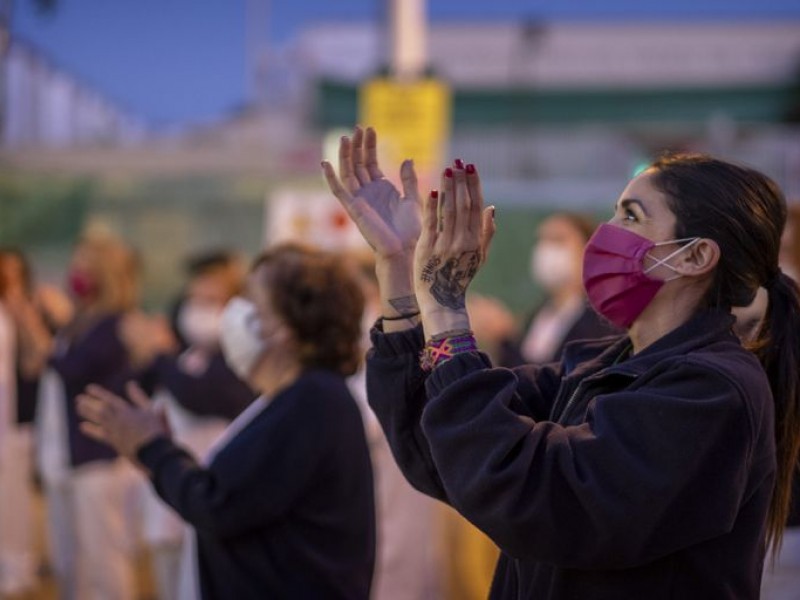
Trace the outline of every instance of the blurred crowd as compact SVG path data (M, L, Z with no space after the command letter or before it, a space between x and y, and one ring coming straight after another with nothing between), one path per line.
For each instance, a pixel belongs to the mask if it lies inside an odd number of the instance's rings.
M159 600L180 599L193 528L151 488L147 475L81 429L76 400L91 383L124 397L127 382L137 381L163 415L172 439L206 465L233 422L251 407L259 392L247 364L222 351L225 313L232 300L246 294L249 266L244 256L224 250L212 250L187 258L182 292L161 315L146 314L139 307L140 262L135 251L122 240L106 233L84 235L74 246L62 288L38 281L23 249L0 248L0 597L38 598L43 579L55 582L60 598L80 600L144 598L143 575ZM371 596L377 600L485 598L498 552L489 541L452 511L411 488L399 471L383 433L366 402L364 370L359 366L346 382L359 407L373 472L376 540ZM597 224L584 215L559 211L543 220L531 237L530 276L544 293L543 301L517 317L499 299L472 293L467 303L476 338L497 364L507 366L555 361L568 341L610 335L617 331L588 307L582 286L582 251ZM360 357L369 349L369 328L380 315L372 257L350 254L342 257L363 292L364 308L360 318ZM797 280L800 273L800 212L795 204L785 236L782 269ZM779 560L773 573L765 578L765 596L785 584ZM758 306L740 317L743 334L759 324ZM797 534L784 538L788 554L800 555L800 543ZM794 514L789 527L800 534L800 515ZM279 454L269 459L278 463L288 458ZM141 556L148 557L144 576L141 567Z

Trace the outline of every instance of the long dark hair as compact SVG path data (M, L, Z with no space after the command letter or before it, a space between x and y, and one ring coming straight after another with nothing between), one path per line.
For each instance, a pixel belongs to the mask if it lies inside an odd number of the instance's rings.
M779 549L790 508L793 476L797 465L800 448L800 305L798 289L794 281L780 272L778 265L781 236L787 217L786 201L779 187L769 178L755 170L697 154L676 154L662 157L651 165L654 185L667 196L667 201L676 218L675 238L702 237L714 240L720 246L721 256L705 300L707 307L729 309L734 306L747 306L752 302L759 287L766 287L769 297L768 308L757 336L749 347L758 357L769 379L775 406L775 435L777 459L777 478L767 521L767 542L775 553Z

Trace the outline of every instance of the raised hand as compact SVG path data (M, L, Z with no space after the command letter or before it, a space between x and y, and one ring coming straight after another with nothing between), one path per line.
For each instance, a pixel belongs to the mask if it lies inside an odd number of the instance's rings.
M450 330L470 328L465 306L466 289L487 257L490 243L495 231L494 218L494 207L483 209L483 196L478 173L473 164L465 166L457 159L454 168L446 168L443 174L440 191L432 191L424 203L422 232L416 248L414 263L414 276L415 292L421 311L426 335L431 336Z
M368 128L365 132L357 126L351 139L345 136L341 139L339 151L339 178L330 163L324 161L322 165L329 187L358 227L367 242L375 251L379 258L393 258L403 253L412 254L420 232L421 224L420 213L421 209L416 176L411 159L403 162L400 172L403 190L403 195L384 177L377 160L377 138L374 129Z
M169 436L169 429L162 410L154 405L137 384L131 382L127 387L127 392L132 404L96 384L88 386L84 393L78 396L78 414L84 419L80 426L82 432L94 439L110 445L121 455L135 462L137 450L158 436Z
M385 331L398 331L415 325L419 314L412 278L414 250L421 231L421 210L417 179L411 159L403 162L400 172L403 190L403 195L384 177L377 160L377 139L373 128L367 128L366 133L357 126L351 139L343 136L339 151L339 179L330 163L322 162L324 173L331 190L356 224L365 239L375 252L378 283Z
M158 354L170 354L177 349L177 343L167 321L162 317L150 317L141 312L137 311L126 314L120 321L118 332L121 340L127 349L132 365L136 368L146 368Z

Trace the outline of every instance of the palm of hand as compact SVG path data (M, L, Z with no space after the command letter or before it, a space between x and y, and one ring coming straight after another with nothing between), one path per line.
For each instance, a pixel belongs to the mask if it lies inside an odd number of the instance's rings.
M399 191L385 178L369 182L360 188L353 199L352 212L357 225L368 243L380 254L388 257L404 251L413 251L421 231L421 219L419 203L413 199L401 198Z

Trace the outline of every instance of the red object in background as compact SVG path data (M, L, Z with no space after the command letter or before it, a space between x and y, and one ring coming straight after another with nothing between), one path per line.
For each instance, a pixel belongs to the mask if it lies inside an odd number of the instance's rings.
M342 211L338 211L333 213L331 219L331 223L334 229L345 229L348 225L349 219L346 213Z

